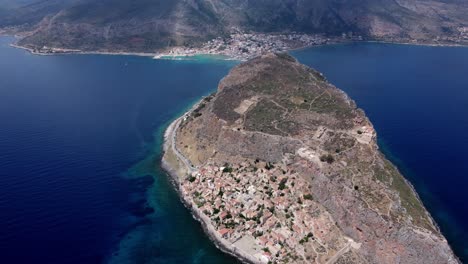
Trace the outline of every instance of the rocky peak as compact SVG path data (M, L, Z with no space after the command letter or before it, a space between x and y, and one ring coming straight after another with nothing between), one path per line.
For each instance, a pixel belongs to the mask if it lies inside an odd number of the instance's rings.
M290 231L284 233L293 236L301 236L293 232L303 229L293 226L298 217L306 217L315 228L310 231L317 240L311 241L304 239L296 246L283 246L281 250L296 256L295 263L305 263L312 258L320 262L356 263L458 263L455 256L411 186L391 163L378 150L374 128L365 115L346 94L329 83L322 74L301 64L289 55L269 53L235 67L221 82L217 93L205 98L198 106L181 124L177 135L176 146L203 174L195 174L217 180L222 175L207 173L218 167L229 168L228 173L240 184L245 180L249 187L248 195L260 195L258 199L281 207L283 203L289 203L294 213L274 215L284 225L290 226ZM268 179L281 179L287 187L287 181L300 181L300 186L289 186L291 195L300 195L288 202L278 193L272 192L266 197L256 190L269 189ZM225 199L227 203L239 195L242 186L233 186L230 182L229 187L233 189ZM265 231L256 243L270 239L270 233L260 224L256 228ZM235 236L249 236L248 232L241 228L242 218L236 226L245 231L232 231ZM312 200L307 207L296 204L305 195ZM203 189L203 181L198 182L195 176L190 186ZM289 244L295 245L292 239Z

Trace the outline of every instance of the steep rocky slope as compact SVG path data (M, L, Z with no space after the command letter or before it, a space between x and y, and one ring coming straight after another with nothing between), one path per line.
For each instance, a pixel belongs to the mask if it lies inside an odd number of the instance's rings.
M376 143L376 133L367 117L346 94L329 83L320 73L299 63L292 57L282 54L267 54L236 67L221 81L217 93L206 98L191 111L173 124L166 135L165 166L175 178L182 197L200 218L211 235L225 250L247 259L251 262L306 263L458 263L457 259L413 190L396 168L380 152Z
M439 40L446 42L458 41L462 35L468 31L468 5L466 1L435 0L430 1L420 0L247 0L153 0L71 0L65 1L43 0L10 10L5 15L0 17L0 27L16 26L23 30L32 30L28 36L22 40L21 44L31 47L51 47L87 50L140 51L150 52L170 46L197 45L216 36L224 36L236 30L260 32L288 32L321 33L332 36L352 33L366 38L399 41L418 40L428 42Z

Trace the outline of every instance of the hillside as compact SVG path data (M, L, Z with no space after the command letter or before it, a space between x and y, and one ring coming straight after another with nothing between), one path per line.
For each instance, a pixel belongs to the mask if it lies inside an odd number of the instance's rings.
M369 39L403 42L410 41L452 43L466 42L466 33L468 29L468 2L459 0L267 0L156 0L102 0L98 1L84 0L42 0L9 9L6 15L0 17L0 26L22 32L27 36L19 44L33 48L50 47L85 50L151 52L174 46L197 46L206 41L220 36L225 37L236 31L274 33L297 32L312 34L324 34L328 36L354 35Z
M184 201L204 225L207 232L224 250L253 263L368 263L458 263L455 256L411 186L378 149L375 130L365 115L346 94L332 85L318 72L298 63L294 58L283 54L267 54L236 67L221 81L217 93L206 98L187 114L175 121L167 131L163 164L173 177Z

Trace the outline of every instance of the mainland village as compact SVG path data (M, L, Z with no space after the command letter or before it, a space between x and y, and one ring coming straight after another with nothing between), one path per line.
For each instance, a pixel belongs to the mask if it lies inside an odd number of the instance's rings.
M182 194L190 199L192 203L209 218L220 236L239 248L244 249L248 248L255 251L249 253L264 263L286 263L290 260L301 260L308 263L315 262L320 254L328 255L328 251L320 242L325 234L331 234L326 219L314 202L307 182L292 171L288 170L285 165L275 165L256 160L253 164L246 161L237 166L231 167L227 164L222 167L211 165L206 165L194 172L181 183ZM310 243L308 247L310 252L304 247L306 243ZM310 244L314 250L310 250Z
M333 42L338 42L337 39L331 39L323 35L318 34L316 35L295 33L289 34L273 34L251 33L244 33L240 32L231 35L227 38L219 37L203 44L202 47L193 48L183 47L177 47L173 48L168 51L158 55L154 58L163 58L191 56L200 54L213 55L220 55L239 60L246 60L258 56L267 52L282 52L293 49L325 44ZM362 38L349 36L345 34L340 40L349 39L362 40Z
M240 31L227 37L219 37L205 43L200 47L175 47L168 50L155 56L156 59L164 58L185 57L197 55L219 55L238 60L247 60L269 52L285 52L290 50L334 43L361 41L366 40L363 36L354 34L351 32L345 32L338 36L326 36L322 34L308 34L300 33L280 34L248 33ZM468 40L468 27L460 27L456 30L460 33L454 36L442 37L436 37L427 44L438 45L436 43L457 45L459 43L466 43ZM419 44L420 41L409 39L391 38L385 40L390 42Z
M269 52L284 52L296 49L305 48L314 46L347 42L367 41L364 37L350 32L344 32L340 35L334 36L327 36L323 34L287 33L249 33L237 30L237 32L224 37L218 37L195 47L187 46L179 46L169 48L156 54L152 53L135 53L104 51L98 51L94 53L115 54L154 55L155 59L170 59L195 56L196 55L212 55L223 56L229 59L245 61ZM436 37L428 42L396 37L384 38L383 41L401 43L439 45L462 45L468 41L468 27L459 27L455 36ZM82 50L42 46L44 47L27 47L12 45L16 47L26 49L35 54L43 54L87 53ZM8 31L4 30L0 30L0 34Z

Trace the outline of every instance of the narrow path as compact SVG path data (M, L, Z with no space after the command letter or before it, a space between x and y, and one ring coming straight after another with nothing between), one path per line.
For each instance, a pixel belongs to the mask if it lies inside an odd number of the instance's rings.
M336 262L342 255L349 251L349 250L351 246L351 242L349 242L333 256L325 263L328 264L332 264Z

